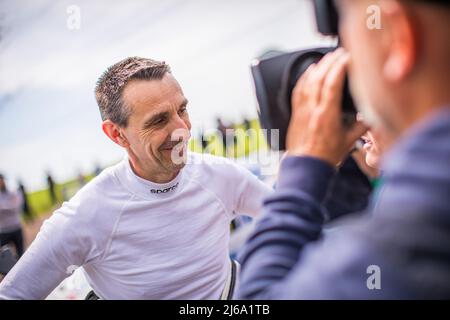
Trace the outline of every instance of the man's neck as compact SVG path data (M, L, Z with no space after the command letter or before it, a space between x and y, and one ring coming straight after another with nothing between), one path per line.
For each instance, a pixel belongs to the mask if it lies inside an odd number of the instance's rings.
M385 129L389 129L389 134L392 135L393 140L396 140L407 133L411 129L421 122L434 114L439 109L450 106L450 93L448 90L448 82L438 81L442 78L427 76L417 76L415 79L410 81L407 86L401 86L395 89L399 94L396 95L390 113L390 122L387 124L385 116Z
M445 107L450 107L450 100L443 99L439 100L434 100L434 101L430 98L425 98L423 99L418 99L419 103L422 102L422 104L416 108L411 108L407 115L405 114L402 125L401 130L402 135L409 131L410 129L415 127L417 124L421 123L433 115L437 111Z

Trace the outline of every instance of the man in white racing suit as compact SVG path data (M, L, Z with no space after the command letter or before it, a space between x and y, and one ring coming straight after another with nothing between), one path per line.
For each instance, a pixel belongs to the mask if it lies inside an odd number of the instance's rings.
M226 159L187 152L187 142L191 126L187 111L187 100L167 64L149 59L133 57L121 61L109 68L100 78L96 87L96 97L103 121L102 129L111 140L126 150L128 156L116 165L105 170L84 187L69 201L64 203L43 225L36 239L0 285L0 299L44 299L58 284L78 267L82 267L89 283L100 299L219 299L230 286L231 263L228 250L231 220L238 214L257 215L263 198L271 190L249 172Z

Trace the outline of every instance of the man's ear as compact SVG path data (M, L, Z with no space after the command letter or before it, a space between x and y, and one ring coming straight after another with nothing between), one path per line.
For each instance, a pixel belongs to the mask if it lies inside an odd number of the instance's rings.
M387 50L383 72L388 81L397 82L403 80L411 74L417 61L418 49L418 41L413 18L407 7L398 1L386 0L379 1L379 3L382 14L382 26L385 35L384 44Z
M125 148L129 146L129 143L126 138L123 134L121 128L116 124L109 120L105 120L102 124L102 129L105 134L114 142L120 146Z

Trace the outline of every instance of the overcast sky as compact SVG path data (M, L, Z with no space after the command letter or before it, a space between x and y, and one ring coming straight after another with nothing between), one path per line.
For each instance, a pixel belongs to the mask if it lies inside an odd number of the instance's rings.
M230 0L224 1L204 0L112 1L0 0L0 169L12 183L20 177L30 189L43 187L45 170L50 170L60 182L75 175L80 171L87 173L92 170L96 162L106 165L121 159L124 153L101 133L99 112L94 99L93 91L97 78L110 65L128 56L144 56L168 62L190 102L189 111L194 128L211 127L216 117L221 116L228 121L241 121L243 117L256 117L255 102L249 68L252 59L268 49L292 50L331 42L316 34L311 5L308 0ZM80 29L71 29L66 25L71 14L66 11L72 4L80 8Z

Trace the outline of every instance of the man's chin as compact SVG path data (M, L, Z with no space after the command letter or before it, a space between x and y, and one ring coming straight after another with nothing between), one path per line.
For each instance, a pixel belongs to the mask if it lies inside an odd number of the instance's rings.
M369 153L366 156L366 164L370 167L375 169L379 169L379 165L380 159L378 155L374 155Z

